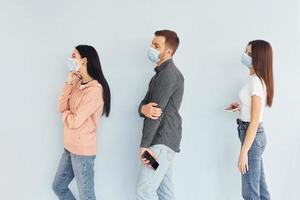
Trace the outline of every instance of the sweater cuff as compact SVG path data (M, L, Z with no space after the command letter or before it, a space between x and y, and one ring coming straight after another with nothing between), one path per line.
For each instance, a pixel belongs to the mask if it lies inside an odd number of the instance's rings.
M142 106L146 104L141 103L139 106L138 111L140 117L144 117L145 118L146 117L141 111Z
M63 91L62 89L63 93L61 94L65 95L67 95L71 94L71 93L73 86L73 85L65 82L64 86L63 87Z
M64 88L68 89L72 89L73 85L66 82L64 84Z
M142 139L140 146L142 148L149 148L151 145L151 141L149 144L149 142Z
M67 110L63 112L61 118L63 123L64 123L67 117L71 112L70 110Z

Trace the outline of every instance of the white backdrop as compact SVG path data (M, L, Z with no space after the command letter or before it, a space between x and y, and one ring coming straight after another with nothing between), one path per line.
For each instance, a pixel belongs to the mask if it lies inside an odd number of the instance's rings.
M162 29L176 30L181 40L181 44L175 56L175 62L185 76L185 94L181 109L183 120L183 138L181 148L182 152L176 158L174 176L178 200L241 200L240 176L236 166L239 149L235 120L236 114L227 113L223 111L226 105L237 98L238 90L247 77L249 71L240 64L240 57L248 41L255 39L266 39L273 45L276 90L274 106L266 111L264 118L268 139L268 144L264 155L266 176L273 200L299 200L300 136L299 132L300 96L299 92L300 80L299 56L300 48L300 6L297 0L284 1L258 0L249 1L239 0L218 1L136 0L85 1L71 0L60 1L56 0L46 1L29 0L25 1L2 1L0 9L0 33L1 79L2 91L0 101L1 108L0 145L1 156L0 173L0 200L52 200L56 198L51 189L52 181L63 149L62 140L62 125L56 107L57 99L63 83L67 76L66 60L75 45L88 44L95 46L99 53L104 70L112 91L112 108L111 117L102 119L99 134L99 147L96 162L96 192L98 199L115 200L134 200L136 180L139 168L138 147L141 135L142 121L137 114L137 106L144 95L153 72L153 65L147 60L146 53L155 30ZM76 186L73 182L71 188L77 194Z

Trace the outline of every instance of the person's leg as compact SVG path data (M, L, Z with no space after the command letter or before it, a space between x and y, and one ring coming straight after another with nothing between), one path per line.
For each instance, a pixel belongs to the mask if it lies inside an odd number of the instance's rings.
M263 164L263 160L261 160L261 169L260 184L260 196L261 200L270 200L270 196L267 186L265 179L264 169Z
M52 185L53 190L60 200L75 200L75 198L74 196L68 187L69 183L73 180L74 176L71 160L70 154L71 153L66 150L64 150L64 152L62 155L56 174L55 178Z
M260 200L260 185L261 165L261 159L253 158L249 157L251 158L248 158L248 162L249 168L246 174L242 175L242 195L245 200Z
M159 198L159 200L175 200L174 188L172 176L173 170L171 165L168 170L163 179L157 191Z
M172 162L175 155L175 152L163 145L155 145L149 148L156 154L158 163L159 163L159 166L156 171L152 169L143 165L141 167L140 172L137 183L137 200L158 200L158 196L157 191Z
M96 198L94 188L94 164L95 156L85 156L75 155L71 153L71 159L74 173L77 184L78 187L80 200L95 200Z
M262 164L262 156L264 149L265 145L263 137L264 135L260 132L258 133L257 133L252 145L248 153L248 164L249 168L246 174L242 175L242 190L243 196L245 200L260 200L260 184Z
M249 151L248 152L248 164L249 168L246 174L242 175L242 195L245 200L260 200L260 187L261 179L262 159L262 155L264 151L266 144L266 138L265 136L263 127L260 125L257 130L257 132L253 142ZM239 134L242 145L243 144L245 137L247 129L247 126L241 125L240 123L239 128Z

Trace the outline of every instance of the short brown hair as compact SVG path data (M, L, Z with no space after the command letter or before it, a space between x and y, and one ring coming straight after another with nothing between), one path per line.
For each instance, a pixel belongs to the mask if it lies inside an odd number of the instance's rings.
M166 46L167 46L173 50L173 53L172 54L173 56L176 51L179 45L179 39L176 32L169 30L159 30L155 32L155 36L161 36L165 37L165 42Z

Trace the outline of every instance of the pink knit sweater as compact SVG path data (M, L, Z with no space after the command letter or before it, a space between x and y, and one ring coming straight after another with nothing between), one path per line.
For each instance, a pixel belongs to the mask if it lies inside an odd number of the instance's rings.
M94 80L90 82L85 85L81 85L81 80L78 80L73 86L69 84L65 83L58 101L58 110L62 115L62 119L64 126L64 147L69 151L77 155L84 155L88 156L92 155L96 155L97 143L97 130L99 119L103 109L103 90L101 86L98 81Z

